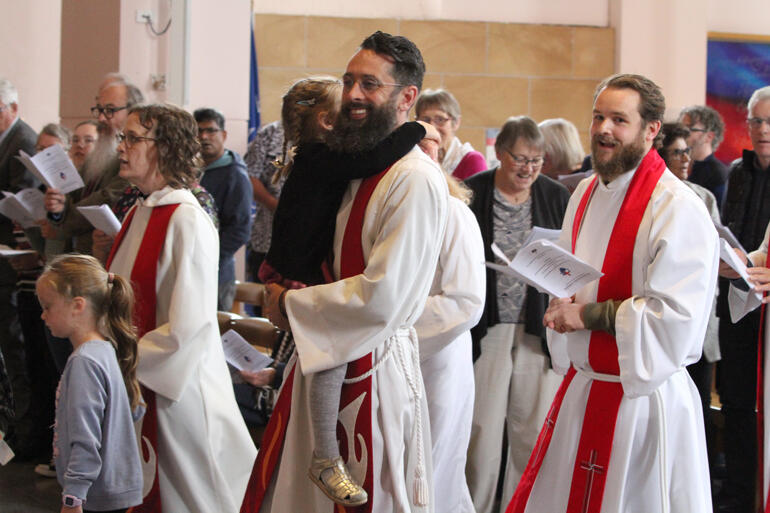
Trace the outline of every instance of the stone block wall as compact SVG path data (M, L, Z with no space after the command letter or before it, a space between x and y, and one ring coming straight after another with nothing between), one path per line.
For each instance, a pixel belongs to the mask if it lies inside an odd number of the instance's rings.
M323 17L255 14L255 37L258 60L262 124L279 119L281 98L293 81L302 77L318 74L341 76L349 59L366 36L377 30L406 36L415 42L423 54L427 70L423 88L444 87L453 93L461 104L462 122L458 136L483 152L486 128L499 128L509 116L526 114L538 121L554 117L564 117L577 125L587 151L593 91L600 80L614 72L614 33L612 28L479 22L433 21Z

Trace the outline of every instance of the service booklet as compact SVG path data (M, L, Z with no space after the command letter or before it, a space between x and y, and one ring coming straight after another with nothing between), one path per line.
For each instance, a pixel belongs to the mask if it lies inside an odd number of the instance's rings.
M555 243L559 238L561 233L561 229L551 229L535 226L533 226L531 231L529 235L523 243L522 245L525 246L534 241L539 240L547 240L551 241Z
M720 239L724 240L733 248L737 248L741 250L744 254L748 254L748 253L735 236L726 226L719 224L715 223L714 225L719 235Z
M44 195L38 188L27 188L20 191L15 194L7 191L2 191L4 196L0 203L0 213L20 224L24 228L30 228L36 226L36 221L42 219L46 219L46 212L44 206Z
M106 203L96 206L78 206L77 210L97 229L114 238L120 230L121 224L113 212Z
M733 244L729 241L723 238L720 238L720 259L730 266L734 270L735 270L748 286L750 289L754 286L751 282L747 270L747 266L737 255L733 249ZM754 291L758 298L762 297L761 293Z
M226 332L221 336L226 361L236 369L256 372L265 368L273 361L270 357L258 351L252 346L239 334L235 330L231 329Z
M60 145L55 144L31 156L22 150L17 158L22 162L27 169L41 180L47 187L57 189L66 194L84 186L83 180L65 151Z
M494 270L514 276L537 289L554 297L561 298L571 297L585 285L601 277L603 273L578 258L551 241L542 239L531 242L520 249L511 262L496 244L492 244L493 253L507 265L503 265L487 262L486 265Z

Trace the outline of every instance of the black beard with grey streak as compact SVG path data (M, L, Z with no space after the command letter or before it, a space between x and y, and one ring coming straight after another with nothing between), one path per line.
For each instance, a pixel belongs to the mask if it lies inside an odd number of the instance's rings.
M594 169L604 181L608 183L623 174L633 169L638 166L645 154L644 142L643 135L640 133L640 137L628 145L622 145L619 152L606 162L602 163L597 161L595 156L598 152L598 138L593 138L591 142L592 156L592 162Z
M394 101L390 101L378 107L370 104L352 102L343 106L332 130L327 136L327 144L332 150L343 153L359 153L373 148L395 128L397 123L397 114ZM350 119L350 110L366 108L367 114L363 121Z

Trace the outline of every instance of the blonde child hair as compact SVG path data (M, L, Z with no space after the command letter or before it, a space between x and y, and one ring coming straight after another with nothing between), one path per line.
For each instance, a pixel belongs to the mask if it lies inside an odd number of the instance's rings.
M342 84L339 79L328 76L316 76L301 79L295 82L283 97L281 116L284 133L284 139L281 161L275 161L279 171L272 179L276 181L290 172L293 161L293 154L296 147L302 144L323 141L323 133L320 127L319 116L329 114L336 116L340 109Z
M134 294L130 284L120 276L107 272L96 258L87 255L63 254L53 259L46 267L39 279L52 287L55 292L69 299L80 297L85 298L97 322L97 329L115 348L119 365L132 410L141 404L141 393L136 375L137 359L137 337L133 319Z

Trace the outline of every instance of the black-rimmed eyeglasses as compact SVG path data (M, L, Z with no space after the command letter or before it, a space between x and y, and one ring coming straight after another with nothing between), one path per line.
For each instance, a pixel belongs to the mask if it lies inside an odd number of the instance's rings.
M128 105L118 107L112 106L102 106L98 104L90 109L91 113L94 118L98 118L99 115L102 114L108 119L112 118L116 112L128 108Z

